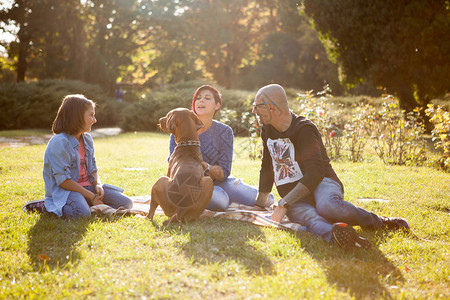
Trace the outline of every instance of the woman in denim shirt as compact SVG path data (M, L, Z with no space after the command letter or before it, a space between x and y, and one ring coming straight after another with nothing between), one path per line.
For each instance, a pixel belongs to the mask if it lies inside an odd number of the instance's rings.
M93 140L89 132L93 124L97 121L95 117L95 103L81 95L68 95L63 100L53 124L52 129L55 135L50 139L45 152L43 174L45 185L45 207L46 211L53 213L60 217L87 217L91 215L89 206L103 204L117 208L121 207L132 208L132 200L122 193L122 189L110 185L105 186L101 183L94 154Z

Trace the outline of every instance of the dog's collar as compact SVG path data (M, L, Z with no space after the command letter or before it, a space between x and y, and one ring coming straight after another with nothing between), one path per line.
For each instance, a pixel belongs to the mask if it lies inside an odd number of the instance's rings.
M188 141L181 141L176 145L179 146L200 146L200 141L196 140L190 140Z

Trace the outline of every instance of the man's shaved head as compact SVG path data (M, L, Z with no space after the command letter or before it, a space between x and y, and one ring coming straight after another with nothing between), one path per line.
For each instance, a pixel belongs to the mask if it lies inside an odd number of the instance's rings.
M257 93L255 97L255 104L256 102L263 103L270 102L275 103L278 108L283 111L288 110L288 105L287 96L283 87L277 84L271 84L261 88Z

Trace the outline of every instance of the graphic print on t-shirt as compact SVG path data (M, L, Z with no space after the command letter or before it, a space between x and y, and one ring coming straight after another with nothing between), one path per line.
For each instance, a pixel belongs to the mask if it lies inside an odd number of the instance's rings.
M279 139L273 140L269 138L267 141L267 146L269 150L272 160L274 175L274 179L277 186L297 181L303 177L303 175L297 162L295 159L295 149L293 144L289 138Z
M87 186L91 185L88 174L86 160L86 151L83 142L81 142L79 148L78 152L80 157L80 170L78 182L81 186Z

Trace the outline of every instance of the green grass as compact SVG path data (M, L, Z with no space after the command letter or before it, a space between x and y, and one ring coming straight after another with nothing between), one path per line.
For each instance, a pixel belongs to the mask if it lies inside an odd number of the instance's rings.
M450 226L450 174L423 167L386 166L376 160L364 163L334 163L335 170L345 184L347 200L380 215L402 216L408 219L417 237L398 232L382 232L358 231L374 244L374 249L345 251L306 233L295 233L260 227L235 221L204 219L187 224L162 227L162 222L167 218L157 216L154 223L135 217L109 217L78 220L65 220L22 212L20 207L28 201L43 197L42 165L45 145L35 145L19 148L0 148L0 286L0 299L41 298L59 299L112 298L226 299L247 298L301 299L306 298L335 299L366 299L389 298L399 299L450 298L449 246ZM103 181L124 187L129 196L150 194L152 184L166 172L168 151L168 136L160 133L129 133L95 140L97 161ZM234 158L233 174L252 184L258 184L259 162L247 159L242 151L238 151ZM364 197L389 199L388 203L360 201ZM244 139L237 139L235 148L244 143ZM39 255L44 255L52 259L45 262ZM132 171L124 168L145 168Z

